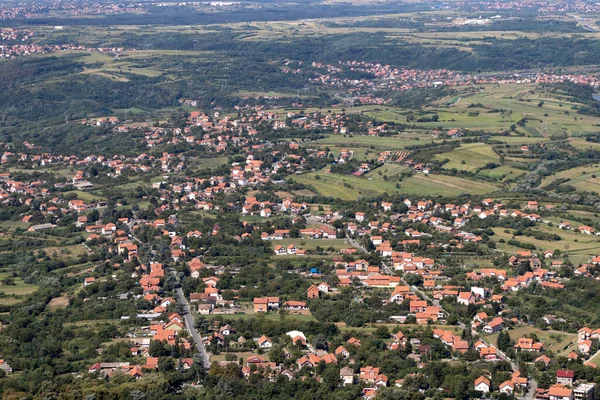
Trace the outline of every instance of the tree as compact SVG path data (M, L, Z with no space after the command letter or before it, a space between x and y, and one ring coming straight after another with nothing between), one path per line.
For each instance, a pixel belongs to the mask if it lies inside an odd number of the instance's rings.
M511 344L511 340L510 335L504 330L499 333L497 340L497 347L502 351L506 352L506 351L510 350Z

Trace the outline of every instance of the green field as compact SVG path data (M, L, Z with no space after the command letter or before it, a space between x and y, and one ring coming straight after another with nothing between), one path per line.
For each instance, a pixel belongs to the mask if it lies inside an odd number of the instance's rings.
M432 195L455 196L465 193L480 195L497 191L499 187L491 183L471 180L452 176L429 174L417 174L401 182L401 186L400 191L408 194L425 195L423 196Z
M521 236L514 237L518 241L535 245L539 250L543 251L549 249L559 249L570 256L574 255L585 256L586 259L594 255L600 254L600 238L597 236L584 234L571 231L561 230L556 227L550 227L540 224L533 229L536 230L557 234L561 237L561 240L553 241L539 240L533 237ZM505 233L503 228L493 228L495 233L494 240L503 239L507 241L513 238L513 231L509 230L510 233ZM522 249L503 243L498 243L498 249L513 253Z
M87 202L94 201L102 201L106 200L104 197L94 194L93 193L79 190L75 190L67 192L64 193L65 195L70 194L75 194L77 199L82 200Z
M214 157L210 158L195 158L190 161L190 166L193 168L203 169L208 168L216 168L222 165L227 164L228 160L228 157Z
M363 177L345 175L331 174L321 171L295 176L294 180L299 183L311 185L322 195L348 200L354 200L362 196L368 197L386 193L400 193L420 195L434 195L455 196L463 193L478 194L485 194L498 190L498 186L489 183L470 180L451 176L418 174L399 182L391 179L383 180L383 173L380 177L375 170L375 176L372 172ZM398 182L399 187L395 186Z
M526 173L526 171L512 167L508 165L504 165L499 167L492 169L481 170L478 174L478 176L483 176L491 178L497 180L501 180L513 179L522 175Z
M367 147L377 151L388 150L398 150L403 149L407 146L425 144L431 141L430 139L423 136L411 135L401 135L385 137L370 136L358 135L360 136L337 135L330 135L326 138L317 140L318 141L312 142L320 145L335 146L346 149L353 147Z
M396 164L386 164L369 172L365 176L368 178L384 181L391 180L397 178L402 174L411 170L409 168L402 165Z
M314 239L292 238L287 239L279 240L272 242L274 247L277 245L281 245L285 247L289 246L290 244L294 244L297 248L307 250L313 250L319 247L326 249L332 247L337 250L346 248L353 247L346 239Z
M543 330L536 328L527 326L524 326L513 329L509 329L508 332L512 340L516 341L521 337L534 333L543 344L544 342L544 349L552 351L555 355L565 355L572 351L577 351L577 334L572 334L550 330ZM497 341L498 333L488 335L484 335L485 339L490 343L495 344Z
M569 185L574 187L580 191L591 191L600 192L600 179L596 178L600 175L600 166L596 165L587 165L559 172L553 175L547 177L542 180L541 187L546 186L557 180L568 180L560 185Z
M0 284L0 292L8 296L22 296L30 294L37 290L38 286L24 283L22 279L17 277L18 278L14 278L14 285L8 285ZM3 279L9 274L4 273L0 274L0 279Z
M483 168L488 163L500 163L500 157L494 151L491 145L489 145L482 143L472 143L470 144L464 144L457 148L449 152L438 154L434 157L439 160L448 159L450 160L442 166L445 169L455 169L462 171L474 172L475 170Z

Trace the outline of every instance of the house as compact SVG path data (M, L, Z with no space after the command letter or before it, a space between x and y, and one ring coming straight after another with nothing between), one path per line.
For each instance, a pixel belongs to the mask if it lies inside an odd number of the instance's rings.
M574 378L574 371L568 370L557 370L556 373L556 380L557 384L571 386L573 382Z
M254 298L253 304L255 312L267 312L280 307L280 301L279 297L265 297L261 298Z
M83 286L88 286L95 283L96 281L95 277L88 277L84 279Z
M579 385L573 390L574 400L593 400L594 396L594 394L595 384L594 384L584 383L586 384L581 384Z
M301 301L288 301L283 304L283 308L287 310L305 310L307 309L306 304L305 302Z
M592 342L588 339L580 342L579 341L578 347L580 352L585 354L589 354L591 350L592 344Z
M349 351L343 346L338 346L335 351L334 353L336 356L340 356L344 358L348 358L350 355Z
M353 384L354 382L354 374L352 369L348 367L345 367L340 370L340 378L342 381L344 386Z
M410 306L410 312L413 313L424 313L427 307L427 301L423 300L412 300L414 301L410 301L409 308Z
M490 391L491 385L489 379L484 376L481 376L475 380L474 385L474 389L477 391L484 393L489 393Z
M319 298L320 294L320 291L316 285L312 285L308 288L307 293L308 300L309 299L315 299Z
M262 349L269 349L271 348L273 344L271 339L264 335L257 340L258 347Z
M534 339L522 337L517 340L519 341L514 345L514 348L518 351L524 351L531 352L535 351L538 352L542 350L543 348L543 344L539 342L534 342Z
M505 381L499 385L499 392L507 395L511 395L514 391L514 384L510 381Z
M480 358L487 360L497 360L498 358L496 353L496 349L493 347L486 347L479 349Z
M287 254L294 255L295 255L297 251L297 247L295 245L291 244L287 246Z
M287 250L284 246L280 245L278 245L274 247L274 253L277 255L285 255L287 254Z
M542 356L537 357L534 361L535 364L539 363L543 363L546 367L550 364L551 360L548 356L544 355L540 355Z
M317 287L320 292L328 293L332 290L331 289L330 285L325 282L321 282Z
M380 370L378 367L366 366L367 367L362 367L360 368L360 372L359 379L369 384L374 384L378 375Z
M8 363L5 360L1 359L0 360L0 370L4 371L7 374L12 373L13 370L12 369Z
M573 400L573 394L572 390L562 385L563 384L556 384L551 386L548 390L548 396L549 400Z
M485 333L489 333L489 334L498 332L504 328L504 321L501 317L497 317L484 326L483 330Z
M460 292L458 296L457 297L457 303L465 305L474 304L476 300L474 295L470 292Z

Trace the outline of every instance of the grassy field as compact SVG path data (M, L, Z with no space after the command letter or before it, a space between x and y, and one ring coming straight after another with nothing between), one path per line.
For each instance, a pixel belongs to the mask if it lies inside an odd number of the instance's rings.
M226 320L246 319L257 318L263 318L267 320L274 320L279 321L282 317L278 312L260 313L255 313L251 310L247 310L250 311L242 314L226 315L222 316ZM310 314L286 314L282 318L288 319L293 319L308 322L317 320Z
M500 188L492 183L475 181L463 178L444 175L422 174L418 174L402 181L400 190L404 193L422 195L432 195L455 196L465 193L476 194L485 194L493 192Z
M528 172L521 169L514 168L508 165L503 165L493 169L486 169L479 172L477 176L483 176L502 181L516 178Z
M383 150L399 150L409 146L428 143L425 138L421 139L418 135L401 135L385 137L376 137L360 135L361 136L335 135L329 135L327 138L321 139L314 142L313 143L329 146L338 146L347 149L354 147L365 147L380 151Z
M330 196L344 200L355 200L359 197L364 196L374 196L386 192L391 193L400 192L393 182L386 182L378 180L369 179L365 177L359 177L347 175L330 174L323 171L318 172L294 176L295 182L311 185L321 194L325 196Z
M448 159L450 160L442 166L445 169L451 169L455 168L458 170L472 172L483 167L489 163L499 163L500 157L494 151L491 145L489 145L482 143L473 143L469 144L465 144L449 152L438 154L434 157L439 160Z
M335 323L342 332L349 332L354 331L362 333L372 333L379 327L384 326L388 328L391 332L393 329L398 330L405 332L408 330L419 329L424 329L427 327L431 327L431 329L442 329L458 333L462 332L461 328L457 326L445 325L428 325L408 324L386 323L368 323L362 327L351 327L347 326L344 322Z
M72 190L74 191L65 192L65 194L75 194L77 197L77 199L82 200L87 202L92 201L102 201L106 200L104 197L97 195L93 193L79 190Z
M560 185L570 185L581 191L593 191L600 192L600 179L596 178L600 175L600 165L587 165L559 172L543 179L540 186L543 187L548 185L558 180L567 180Z
M58 260L65 260L80 256L87 253L87 249L82 245L73 245L69 246L53 247L48 247L44 248L44 250L48 256Z
M21 221L12 221L9 220L5 221L0 221L0 231L3 231L15 229L19 228L26 229L31 224Z
M548 241L535 239L534 237L520 236L514 237L518 241L535 245L538 249L543 251L549 249L559 249L564 253L571 255L590 256L600 254L600 237L569 231L561 230L555 227L549 227L542 224L533 229L545 232L558 234L562 239L558 241ZM509 233L504 232L505 228L493 228L495 233L494 240L503 239L507 241L513 238L512 230L509 230ZM522 249L503 243L498 243L498 249L512 253Z
M314 239L292 238L274 241L273 242L273 246L280 245L286 247L293 243L298 249L313 250L319 247L326 249L332 247L337 250L347 248L353 246L345 239Z
M384 181L393 180L398 177L402 174L411 170L409 168L398 164L386 164L382 166L373 170L366 174L367 178Z
M520 137L509 140L516 144L530 144L534 142L545 140L548 136L566 134L570 136L579 136L597 131L596 124L600 123L600 118L580 115L571 110L576 104L563 99L538 88L535 84L507 84L505 85L486 85L480 90L475 91L467 87L459 89L461 100L450 107L446 106L455 96L440 99L435 106L423 108L423 113L428 115L437 114L439 118L436 122L416 123L419 127L435 129L440 126L447 129L463 129L484 130L488 132L498 132L507 131L511 125L524 118L528 119L524 126L516 129L525 134L525 138ZM527 143L526 138L534 139ZM542 106L537 105L543 102Z
M527 326L523 326L508 330L508 332L512 340L517 341L518 338L530 335L534 333L543 344L544 342L544 349L549 350L558 355L565 355L572 351L577 351L577 334L572 334L550 330L540 330L542 329ZM488 335L484 337L490 343L495 344L499 333Z
M32 293L37 290L38 286L24 283L22 279L17 276L14 280L14 285L8 285L0 284L0 292L8 296L23 296L28 295ZM0 281L10 275L6 273L0 273Z
M215 362L226 361L227 354L228 356L234 355L236 361L242 358L246 360L250 357L257 355L256 353L248 352L236 352L231 350L235 349L230 347L228 352L224 353L221 353L217 355L210 355L210 361ZM263 354L259 356L264 359L269 360L268 352Z
M485 194L498 190L498 186L485 182L481 182L445 175L431 175L417 174L398 183L400 187L396 187L397 181L383 179L383 173L380 177L375 170L375 175L368 175L364 177L358 177L345 175L329 174L323 171L294 176L294 180L299 183L311 185L322 195L335 197L345 200L354 200L362 196L373 196L385 193L402 193L420 195L434 195L455 196L463 193L478 194Z
M228 157L213 157L211 158L197 158L190 161L190 166L193 168L203 169L208 168L215 168L228 163Z

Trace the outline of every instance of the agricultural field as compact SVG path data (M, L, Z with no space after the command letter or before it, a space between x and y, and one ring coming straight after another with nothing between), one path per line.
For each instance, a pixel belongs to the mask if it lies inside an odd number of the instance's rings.
M347 175L330 174L323 170L321 171L294 176L294 181L304 184L313 186L321 195L330 196L344 200L356 200L358 197L375 195L386 192L391 193L400 191L396 187L394 183L375 180Z
M561 230L556 227L551 227L540 225L533 229L559 235L562 240L555 241L539 240L533 237L523 236L518 236L514 238L520 242L535 245L539 253L549 249L559 249L565 254L587 258L594 256L600 253L600 237L571 231ZM493 228L495 234L493 239L497 241L503 238L506 242L513 238L513 231L509 229L507 234L503 228ZM511 253L521 250L517 247L509 245L505 243L497 243L498 249Z
M600 123L600 118L578 114L571 109L578 104L560 99L555 96L539 89L532 84L486 85L475 91L471 89L462 89L461 100L449 107L427 107L423 109L423 114L437 113L439 120L435 122L415 123L421 127L434 129L440 126L446 129L463 129L482 130L490 132L502 132L506 131L519 120L526 119L525 126L516 128L527 137L510 139L520 144L527 144L527 138L539 138L539 140L555 135L579 136L597 131L596 124ZM445 98L438 101L439 106L448 103L451 98ZM530 139L529 144L538 140Z
M473 143L471 144L465 144L449 152L438 154L434 157L439 160L448 159L449 161L443 165L443 169L455 169L462 171L473 172L484 167L489 163L500 163L500 158L497 153L493 150L492 146L482 143Z
M94 201L105 201L106 199L102 196L97 195L91 192L83 191L79 190L75 190L73 191L65 192L65 194L70 195L75 195L77 199L82 200L87 202Z
M491 169L487 169L481 170L478 174L478 176L482 176L490 178L496 180L500 181L511 180L515 179L521 176L527 172L526 170L515 168L508 165L503 165L496 168Z
M417 174L401 182L401 186L400 190L404 193L428 196L438 195L447 196L456 196L465 193L481 195L493 192L499 190L499 187L491 183L471 180L469 179L445 175L427 174Z
M556 173L543 179L540 187L544 187L549 185L558 180L565 181L560 185L569 185L574 187L580 191L594 191L600 194L600 179L597 178L600 176L600 165L588 165L574 168Z
M395 173L390 175L378 174L378 169L372 171L363 177L326 173L327 170L294 176L295 182L311 185L322 195L335 197L345 200L354 200L362 196L371 196L384 193L393 193L398 192L407 194L424 195L438 195L453 196L465 193L476 194L484 194L496 191L500 188L492 183L476 181L452 176L428 174L417 174L401 181L395 180L403 171L402 167L395 166L389 170Z
M9 278L11 274L3 272L4 273L0 273L0 280L4 281L6 282L0 283L0 294L8 296L4 298L11 298L11 297L15 300L19 299L36 291L38 286L30 284L25 283L22 278L17 277L13 278Z
M391 150L400 150L410 146L424 144L426 139L421 135L410 135L401 135L386 137L358 136L330 135L326 138L312 142L320 145L333 146L337 146L342 148L361 147L367 148L378 151Z

